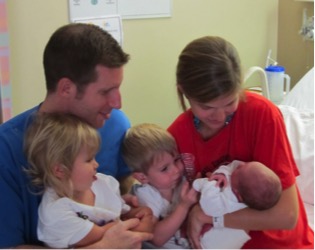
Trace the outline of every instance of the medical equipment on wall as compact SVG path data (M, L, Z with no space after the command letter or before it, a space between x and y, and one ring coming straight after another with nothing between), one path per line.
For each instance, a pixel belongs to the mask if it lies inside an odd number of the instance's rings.
M314 41L314 16L307 17L307 11L306 7L303 11L302 24L302 26L299 32L303 37L304 40L307 40Z

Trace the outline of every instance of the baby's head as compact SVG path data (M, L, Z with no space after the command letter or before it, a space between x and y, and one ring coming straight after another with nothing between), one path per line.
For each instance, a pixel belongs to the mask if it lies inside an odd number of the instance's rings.
M144 123L131 127L127 132L125 138L122 145L122 151L123 157L126 163L131 169L134 172L141 172L146 174L149 168L154 161L158 160L160 155L164 153L168 153L174 157L178 154L177 147L175 140L169 132L155 124Z
M231 186L233 191L237 196L241 202L243 202L251 208L259 210L269 209L277 203L280 197L282 189L281 183L279 177L270 169L261 163L252 161L254 162L242 162L233 172L231 176Z

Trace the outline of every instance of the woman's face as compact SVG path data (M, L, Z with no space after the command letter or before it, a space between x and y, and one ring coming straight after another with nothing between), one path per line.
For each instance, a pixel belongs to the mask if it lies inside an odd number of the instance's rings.
M228 116L234 113L237 109L239 101L239 93L231 94L231 95L219 97L213 100L206 103L200 103L194 100L189 99L190 106L193 113L200 121L202 126L208 129L213 130L218 130L225 126L225 123Z

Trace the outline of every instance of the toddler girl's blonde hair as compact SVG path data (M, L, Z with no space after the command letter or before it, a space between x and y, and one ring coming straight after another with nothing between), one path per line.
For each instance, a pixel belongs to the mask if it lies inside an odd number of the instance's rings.
M79 118L72 115L55 113L53 114L41 113L36 115L27 130L24 142L24 149L30 166L26 170L32 180L32 184L42 189L40 193L47 187L53 188L60 197L71 197L72 191L70 180L70 176L75 159L84 146L92 159L100 148L100 138L97 130L86 123ZM62 167L65 174L65 178L61 179L55 176L54 171L54 167L59 164Z

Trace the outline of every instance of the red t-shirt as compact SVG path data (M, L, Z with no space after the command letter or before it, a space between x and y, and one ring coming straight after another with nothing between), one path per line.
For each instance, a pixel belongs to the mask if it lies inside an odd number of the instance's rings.
M290 187L295 183L295 176L299 175L289 143L282 115L278 108L270 102L261 96L250 92L246 92L246 96L244 101L240 101L239 105L230 123L223 128L218 134L208 140L204 141L194 126L193 117L191 110L182 113L171 125L168 129L170 133L174 136L180 153L191 153L195 155L195 165L196 171L201 173L212 172L217 169L220 165L225 164L233 160L250 161L258 161L264 164L274 171L280 177L283 189ZM308 226L305 210L299 194L299 218L295 229L291 230L250 231L251 238L242 248L314 248L314 233Z

